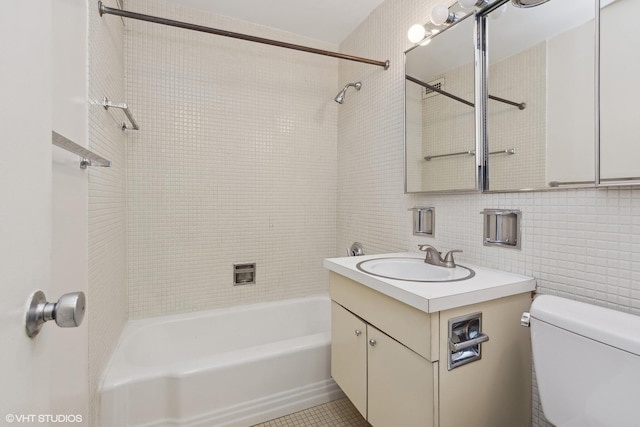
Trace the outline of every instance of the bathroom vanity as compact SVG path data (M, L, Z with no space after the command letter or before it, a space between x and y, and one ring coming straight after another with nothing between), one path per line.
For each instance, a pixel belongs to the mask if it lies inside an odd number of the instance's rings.
M521 313L529 308L536 281L528 277L467 265L476 275L457 281L423 282L398 280L366 273L358 268L358 264L374 259L420 259L420 254L403 253L327 259L324 264L330 271L330 293L332 301L332 376L362 415L375 427L411 426L454 427L467 425L493 427L525 426L531 424L531 356L529 332L519 324Z

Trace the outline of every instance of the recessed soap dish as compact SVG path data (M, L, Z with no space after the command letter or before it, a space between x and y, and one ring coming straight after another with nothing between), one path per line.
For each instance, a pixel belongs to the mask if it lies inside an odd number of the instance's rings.
M481 212L484 216L484 223L483 244L486 246L495 246L507 248L520 249L521 245L520 223L522 214L520 210L496 209L485 209Z
M431 207L415 207L408 210L413 212L413 235L420 236L424 236L435 237L435 208Z

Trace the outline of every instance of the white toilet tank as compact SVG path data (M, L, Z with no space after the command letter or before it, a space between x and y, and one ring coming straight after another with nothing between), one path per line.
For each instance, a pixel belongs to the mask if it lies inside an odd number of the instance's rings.
M640 426L640 317L625 313L575 301L548 295L541 295L536 298L531 306L530 321L533 356L540 397L545 417L558 427L605 427Z

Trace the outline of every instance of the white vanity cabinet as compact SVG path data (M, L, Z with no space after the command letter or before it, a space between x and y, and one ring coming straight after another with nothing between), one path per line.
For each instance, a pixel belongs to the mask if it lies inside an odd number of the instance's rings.
M433 426L434 416L434 377L433 364L387 335L359 318L334 301L332 305L332 375L362 415L374 426L412 425L428 427Z
M529 308L532 296L527 292L431 313L416 308L349 278L332 272L330 276L330 291L332 303L332 376L359 411L375 427L458 427L466 425L477 427L503 427L526 426L531 424L530 394L531 384L531 361L528 329L519 326L520 314ZM489 341L482 344L480 359L451 370L448 369L449 348L448 319L482 311L482 331L489 335Z

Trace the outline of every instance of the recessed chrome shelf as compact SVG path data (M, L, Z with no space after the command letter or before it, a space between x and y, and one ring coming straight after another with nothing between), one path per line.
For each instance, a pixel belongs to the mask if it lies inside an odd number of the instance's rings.
M520 210L506 209L485 209L481 212L484 216L484 223L483 244L486 246L494 246L517 249L521 249L521 240L520 223L522 214Z
M435 237L435 207L415 207L408 209L413 212L413 235L420 236L424 236Z

